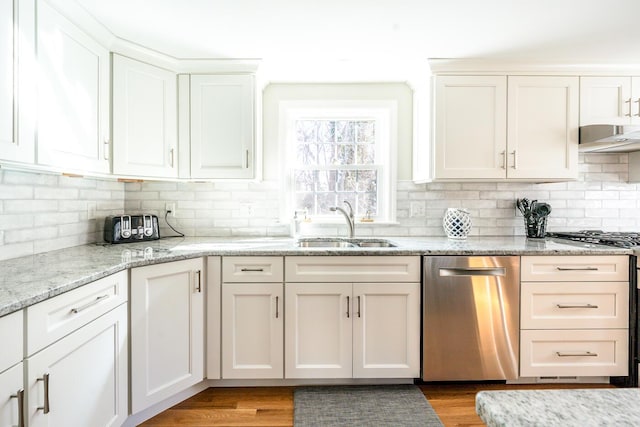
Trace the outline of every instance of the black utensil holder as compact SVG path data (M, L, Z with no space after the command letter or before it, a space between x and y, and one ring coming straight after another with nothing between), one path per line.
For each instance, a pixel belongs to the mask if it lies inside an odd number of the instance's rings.
M546 233L547 217L535 219L530 217L525 217L524 220L527 238L544 238Z

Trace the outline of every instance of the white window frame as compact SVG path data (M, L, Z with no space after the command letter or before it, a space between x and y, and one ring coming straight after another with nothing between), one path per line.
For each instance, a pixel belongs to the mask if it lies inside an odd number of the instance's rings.
M371 119L376 120L376 161L381 167L362 167L366 169L378 169L378 214L372 217L374 224L396 223L397 140L397 101L361 100L356 101L334 100L315 100L311 101L280 101L279 106L279 136L280 158L283 183L280 203L281 209L281 220L287 224L294 215L294 167L296 160L295 124L297 120L311 117L317 119L331 119L338 118L346 120ZM311 216L312 221L316 223L343 223L344 217L332 214Z

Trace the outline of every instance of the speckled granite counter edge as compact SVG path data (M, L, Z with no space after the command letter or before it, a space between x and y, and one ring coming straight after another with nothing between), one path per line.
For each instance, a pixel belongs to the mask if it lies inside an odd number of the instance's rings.
M533 241L516 237L491 237L471 239L467 241L452 241L445 238L426 238L388 237L399 246L388 248L298 248L292 239L211 239L201 238L163 239L158 241L120 245L87 245L2 261L0 263L0 317L11 313L125 269L154 264L208 256L411 256L434 255L490 255L497 256L520 255L628 255L633 251L608 247L590 247L576 246L551 240L543 241Z
M482 391L476 395L476 412L488 427L521 427L544 426L582 427L611 426L640 426L640 389L624 389L606 388L604 389L593 389Z

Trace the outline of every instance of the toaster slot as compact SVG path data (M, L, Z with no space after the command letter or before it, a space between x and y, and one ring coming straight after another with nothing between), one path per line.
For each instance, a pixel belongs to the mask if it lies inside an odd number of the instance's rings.
M120 226L121 234L122 238L127 238L131 237L132 233L132 231L131 216L127 215L122 215L120 218Z

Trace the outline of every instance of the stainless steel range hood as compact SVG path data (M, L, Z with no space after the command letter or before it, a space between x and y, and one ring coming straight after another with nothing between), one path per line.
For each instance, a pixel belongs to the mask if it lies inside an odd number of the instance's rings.
M579 152L592 152L607 153L640 151L640 126L618 125L589 125L585 126L581 126L579 130Z

